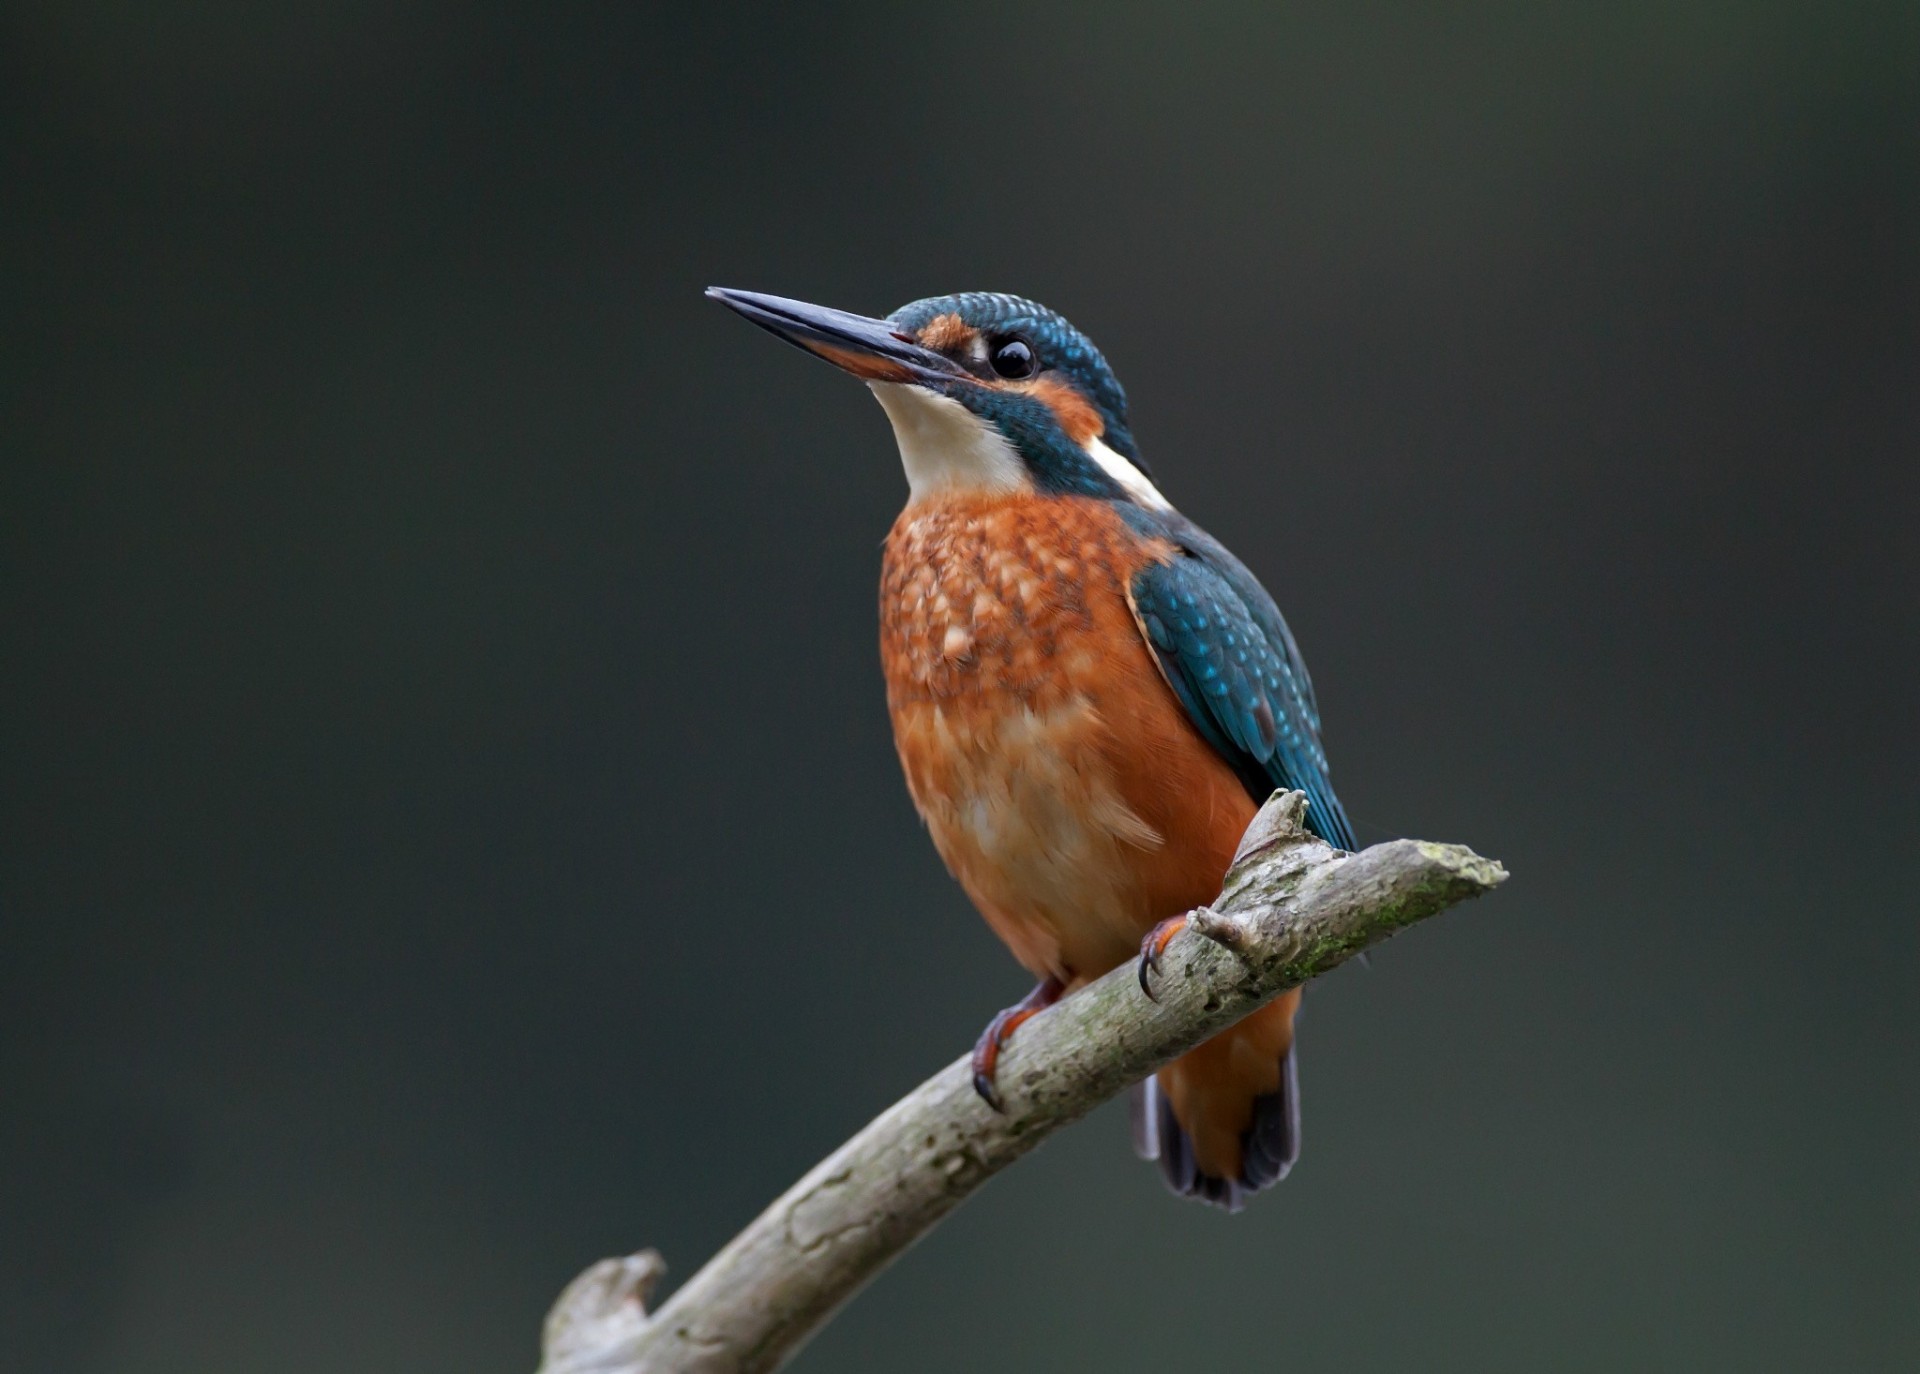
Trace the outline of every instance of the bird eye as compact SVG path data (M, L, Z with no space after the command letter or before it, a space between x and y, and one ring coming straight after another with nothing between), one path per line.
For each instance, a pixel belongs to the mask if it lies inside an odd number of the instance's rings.
M999 342L992 347L989 360L994 371L1001 377L1016 380L1028 378L1037 371L1037 360L1030 345L1021 338L1009 338Z

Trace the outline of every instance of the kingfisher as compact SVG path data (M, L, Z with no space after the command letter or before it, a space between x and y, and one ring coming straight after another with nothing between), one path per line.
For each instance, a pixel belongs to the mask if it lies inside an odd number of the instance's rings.
M1164 498L1132 435L1125 393L1099 349L1057 312L1020 296L973 291L918 300L879 320L767 294L712 287L707 294L761 327L865 381L891 422L909 491L885 543L880 594L881 653L894 739L912 800L948 870L1037 986L991 1020L973 1050L974 1087L1000 1111L994 1071L1016 1027L1063 996L1136 957L1143 990L1187 913L1215 899L1246 826L1276 787L1307 795L1306 826L1338 850L1355 848L1351 825L1331 785L1315 695L1295 640L1274 601L1245 565ZM1164 1067L1133 1091L1134 1143L1174 1192L1233 1210L1289 1173L1301 1149L1294 989Z

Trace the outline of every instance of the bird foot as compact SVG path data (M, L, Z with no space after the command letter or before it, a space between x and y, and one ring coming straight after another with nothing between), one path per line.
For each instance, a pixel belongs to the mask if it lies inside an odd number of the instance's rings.
M1159 1001L1152 987L1150 975L1158 972L1165 951L1173 939L1183 931L1190 930L1237 954L1243 954L1249 933L1240 919L1214 911L1211 907L1202 906L1188 913L1163 920L1154 927L1142 941L1138 969L1138 978L1143 993L1152 1001Z
M1162 955L1171 941L1187 927L1190 916L1183 914L1162 921L1155 925L1142 941L1138 969L1138 978L1141 989L1148 999L1157 1002L1150 980L1150 975L1158 972Z
M1059 979L1050 976L1041 982L1020 1002L1002 1010L990 1021L973 1048L971 1060L974 1089L994 1112L1004 1113L1005 1107L996 1083L999 1055L1017 1028L1026 1021L1057 1002L1065 988Z

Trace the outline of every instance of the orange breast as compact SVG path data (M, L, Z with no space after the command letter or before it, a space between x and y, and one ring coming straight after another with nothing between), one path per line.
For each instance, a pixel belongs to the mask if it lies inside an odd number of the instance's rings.
M895 738L912 796L947 867L1026 968L1076 986L1128 959L1153 923L1213 899L1254 806L1235 775L1197 733L1158 671L1127 604L1125 589L1135 570L1172 552L1128 529L1105 503L1086 499L1018 496L924 501L905 510L887 540L881 600L882 652Z

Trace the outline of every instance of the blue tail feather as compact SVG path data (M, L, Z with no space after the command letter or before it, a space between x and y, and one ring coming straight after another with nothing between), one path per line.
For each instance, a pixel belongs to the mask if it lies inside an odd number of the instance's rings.
M1227 1179L1200 1173L1189 1138L1176 1119L1171 1104L1152 1076L1136 1086L1130 1103L1135 1149L1141 1158L1157 1161L1165 1185L1178 1196L1191 1197L1237 1212L1251 1195L1284 1179L1300 1155L1300 1097L1295 1049L1290 1048L1282 1063L1279 1088L1255 1100L1252 1120L1242 1141L1242 1165L1238 1178Z

